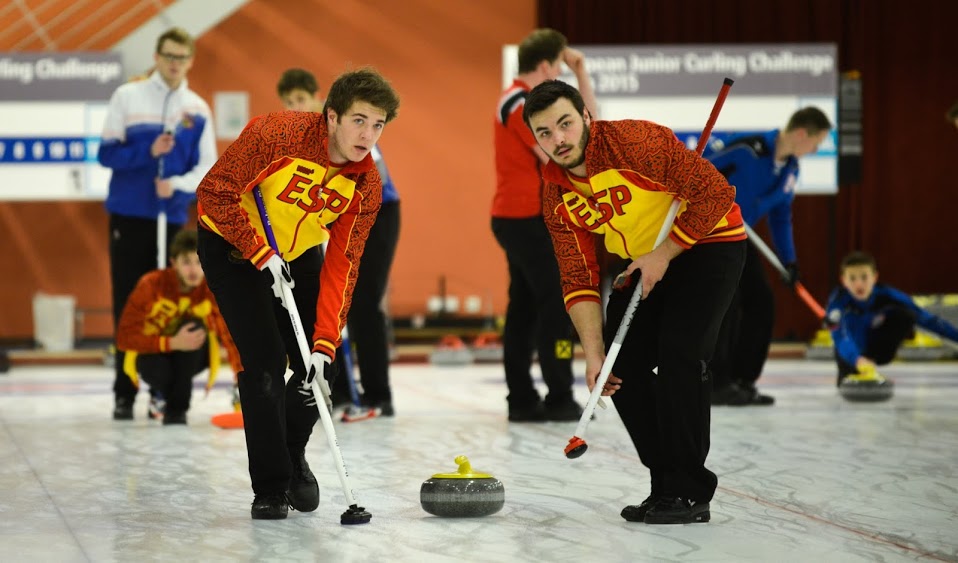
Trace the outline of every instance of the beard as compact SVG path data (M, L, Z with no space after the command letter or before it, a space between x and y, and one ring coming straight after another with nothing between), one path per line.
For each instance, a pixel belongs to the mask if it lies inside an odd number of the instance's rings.
M566 164L558 163L561 166L566 169L573 169L583 164L585 159L585 152L590 136L590 127L588 123L583 123L583 130L576 147L581 151L579 157L572 162Z

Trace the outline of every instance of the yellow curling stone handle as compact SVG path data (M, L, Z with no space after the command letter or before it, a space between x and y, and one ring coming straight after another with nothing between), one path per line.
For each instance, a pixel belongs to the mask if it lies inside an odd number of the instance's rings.
M487 479L494 478L490 474L474 472L468 459L465 455L459 455L454 460L459 466L457 473L438 473L433 475L432 478L439 479Z

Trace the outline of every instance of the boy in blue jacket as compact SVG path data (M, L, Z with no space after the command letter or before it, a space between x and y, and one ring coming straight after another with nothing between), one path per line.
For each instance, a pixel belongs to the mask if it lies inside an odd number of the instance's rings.
M895 356L903 340L912 337L916 325L958 343L958 328L917 306L910 296L888 285L877 283L878 273L875 259L869 254L857 251L851 253L842 260L840 272L841 286L833 291L826 308L826 320L831 331L838 368L838 385L847 377L889 363Z

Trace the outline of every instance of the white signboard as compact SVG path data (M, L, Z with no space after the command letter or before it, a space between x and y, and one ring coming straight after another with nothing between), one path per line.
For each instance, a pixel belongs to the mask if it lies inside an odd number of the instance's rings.
M722 143L730 137L784 127L791 113L811 104L822 110L833 124L837 124L838 76L836 47L831 44L772 44L771 45L577 46L586 55L586 64L597 98L600 119L646 119L670 127L690 148L694 148L708 118L725 76L735 81L712 133L711 142ZM837 129L833 130L816 152L801 159L798 194L837 193ZM503 87L508 87L517 73L517 45L503 48ZM575 85L575 77L568 71L559 78Z
M111 171L97 164L96 158L108 102L112 93L123 81L122 65L118 53L0 53L0 180L0 200L104 199Z

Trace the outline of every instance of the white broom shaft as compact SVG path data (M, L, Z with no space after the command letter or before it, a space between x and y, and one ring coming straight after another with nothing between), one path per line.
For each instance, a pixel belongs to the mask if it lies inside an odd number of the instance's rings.
M164 269L167 263L166 258L167 222L166 207L165 198L160 198L158 202L159 208L157 219L157 269ZM164 173L164 159L162 155L158 158L158 172L157 179L162 181ZM163 118L165 121L166 101L164 101Z
M787 276L787 271L775 253L752 229L748 224L743 222L743 225L749 239L757 248L760 252L779 273L784 276Z
M287 308L294 334L296 338L298 347L302 356L305 369L308 371L310 367L311 351L305 336L305 331L290 287L282 283L283 305ZM328 384L322 374L317 374L316 379L321 379L320 385L324 392L323 400L324 404L331 407L331 402Z
M328 386L324 389L321 385L325 383L324 374L318 372L314 378L311 387L328 443L332 452L341 483L349 505L357 505L348 481L348 471L338 443L338 440L327 403L329 399ZM310 360L311 352L306 340L301 320L291 288L285 284L281 284L284 304L287 308L306 371L310 370Z
M338 476L349 506L353 506L358 504L354 496L348 480L348 471L344 459L342 455L329 410L324 402L319 399L323 392L318 381L322 378L322 374L317 374L312 383L311 387L319 409L321 421L331 450L335 460Z
M166 211L162 209L158 212L157 221L157 269L164 269L167 264L166 256L167 252L167 227L168 229ZM161 200L161 206L163 203Z

